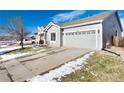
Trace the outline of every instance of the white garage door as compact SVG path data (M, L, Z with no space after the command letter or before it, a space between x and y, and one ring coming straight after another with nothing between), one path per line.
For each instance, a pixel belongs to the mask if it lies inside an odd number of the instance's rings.
M97 47L97 43L96 30L88 30L90 31L85 31L71 32L65 32L63 35L63 46L70 47L86 48L96 49Z

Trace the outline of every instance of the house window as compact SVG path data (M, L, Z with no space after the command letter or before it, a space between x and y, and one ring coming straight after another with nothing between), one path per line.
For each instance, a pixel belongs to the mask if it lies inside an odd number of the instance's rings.
M91 33L91 34L95 34L95 30L94 29Z
M51 33L51 41L56 41L56 33Z
M75 32L75 35L77 35L77 32Z
M87 31L87 34L90 34L90 31Z
M78 32L79 36L81 33L82 32Z
M83 31L82 34L85 34L85 31Z
M74 32L72 32L72 35L74 35Z

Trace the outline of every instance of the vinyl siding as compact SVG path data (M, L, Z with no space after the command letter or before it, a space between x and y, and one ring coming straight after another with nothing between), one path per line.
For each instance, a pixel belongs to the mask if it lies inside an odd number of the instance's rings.
M51 46L55 46L60 47L61 45L61 38L60 40L61 36L60 27L54 25L50 28L49 29L47 32L47 44ZM56 41L51 41L51 33L56 33Z
M103 47L105 48L107 43L109 43L110 47L112 44L112 37L115 36L116 36L116 32L117 30L117 35L120 36L121 36L121 29L117 20L117 18L115 14L111 14L113 15L110 15L107 19L103 21Z

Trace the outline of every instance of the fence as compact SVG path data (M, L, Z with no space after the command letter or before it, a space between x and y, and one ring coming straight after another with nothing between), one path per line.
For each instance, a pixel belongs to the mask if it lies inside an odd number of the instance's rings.
M120 37L114 36L113 39L113 46L122 47L124 47L124 37Z

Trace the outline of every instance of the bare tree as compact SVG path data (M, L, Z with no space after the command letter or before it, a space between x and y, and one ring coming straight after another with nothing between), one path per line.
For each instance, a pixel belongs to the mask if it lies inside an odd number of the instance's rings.
M9 17L6 24L5 25L0 27L1 30L8 33L8 34L13 36L19 41L20 41L21 48L23 49L24 48L23 45L24 45L23 42L24 37L29 34L26 30L25 32L24 26L22 20L22 18L20 17Z

